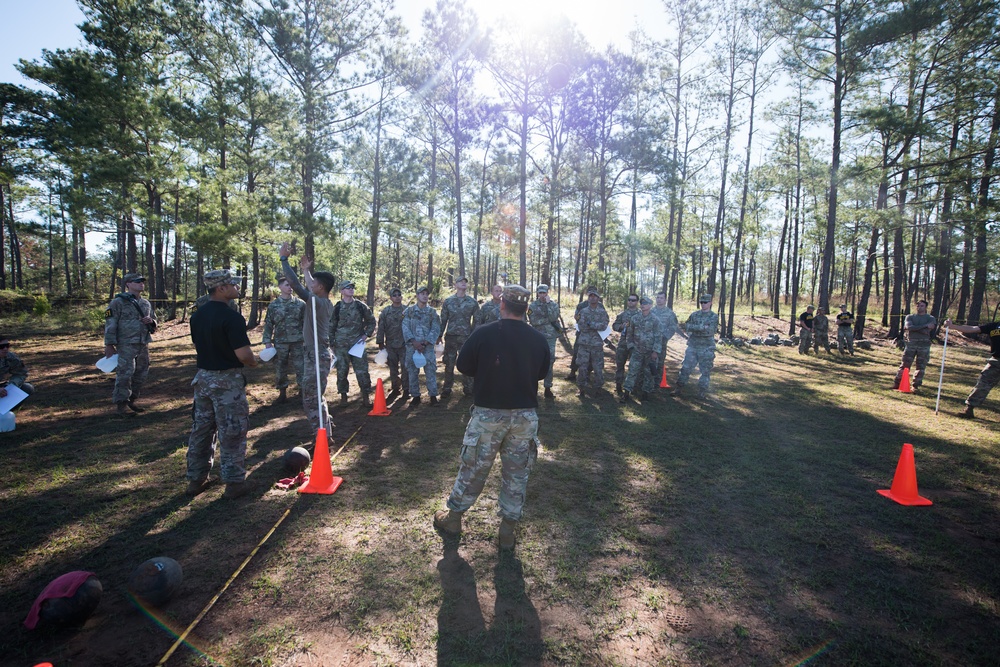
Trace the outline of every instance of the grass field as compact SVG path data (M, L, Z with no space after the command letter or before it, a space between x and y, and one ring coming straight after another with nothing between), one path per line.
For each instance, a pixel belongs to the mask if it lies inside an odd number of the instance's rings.
M112 419L111 379L92 368L102 349L98 335L34 330L24 321L14 346L28 364L38 392L19 414L17 431L1 434L0 665L154 665L287 510L283 522L169 661L169 665L983 665L996 664L1000 632L1000 493L997 394L971 423L954 417L987 355L983 346L949 345L941 414L933 414L941 348L935 345L924 394L904 395L889 388L900 353L886 342L853 358L799 356L793 348L719 347L710 398L656 396L644 404L620 405L612 394L582 402L565 379L556 381L557 399L540 407L542 449L531 479L517 550L512 554L496 550L498 471L468 516L461 540L443 539L430 525L453 483L470 400L453 396L444 408L394 406L388 418L367 418L352 387L351 406L334 411L336 447L355 435L332 464L345 483L334 496L304 496L274 489L285 449L312 439L294 390L289 405L273 407L270 368L250 369L251 428L248 467L255 494L225 502L218 486L193 500L182 495L194 359L185 324L163 326L154 345L146 414ZM93 570L105 586L99 609L82 628L27 632L21 624L34 598L52 577L74 569ZM185 568L182 591L161 609L142 609L129 600L125 583L134 566L155 555L171 556ZM932 507L903 507L875 493L890 486L903 443L913 443L921 494L935 502ZM674 339L667 357L673 381L684 342ZM566 355L558 350L557 377L566 375ZM767 329L768 320L745 321L744 329Z

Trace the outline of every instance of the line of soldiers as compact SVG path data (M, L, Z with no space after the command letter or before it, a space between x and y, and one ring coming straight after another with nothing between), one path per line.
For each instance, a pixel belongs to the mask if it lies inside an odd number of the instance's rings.
M798 322L799 330L799 345L798 350L800 354L807 354L811 347L816 355L822 345L828 354L832 354L829 337L829 320L823 308L816 309L813 305L808 305L806 311L800 314ZM854 355L854 333L853 328L855 321L854 315L848 309L847 304L840 304L840 312L835 319L838 346L841 356Z

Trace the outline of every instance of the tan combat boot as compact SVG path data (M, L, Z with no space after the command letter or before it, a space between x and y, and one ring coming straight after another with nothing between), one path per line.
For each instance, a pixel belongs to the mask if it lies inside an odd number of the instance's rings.
M501 522L498 533L498 538L500 549L514 549L516 542L515 532L516 522L505 518Z
M452 535L457 535L461 533L462 529L462 513L449 510L441 510L435 513L433 522L434 527L444 533Z

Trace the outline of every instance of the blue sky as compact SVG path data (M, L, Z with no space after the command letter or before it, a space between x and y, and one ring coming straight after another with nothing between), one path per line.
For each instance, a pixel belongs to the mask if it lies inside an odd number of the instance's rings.
M3 18L3 36L0 40L0 82L22 84L27 83L14 66L20 58L32 60L40 57L43 49L69 48L78 45L81 39L76 25L84 20L82 13L74 0L0 0L0 14Z

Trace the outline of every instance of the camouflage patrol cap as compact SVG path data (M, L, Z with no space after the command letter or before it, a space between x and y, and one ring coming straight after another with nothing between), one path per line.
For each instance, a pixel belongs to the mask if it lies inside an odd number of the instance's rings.
M455 283L462 282L468 282L468 278L464 275L460 275L455 279Z
M539 284L536 288L536 293L548 293L549 291L549 286L545 284Z
M401 296L402 294L401 289L397 287L393 287L390 291L390 296Z
M288 280L286 276L282 273L279 273L275 275L275 276L276 281L279 286L282 282L288 282Z
M699 299L699 303L708 303L712 302L713 298L712 294L705 293L705 294L700 295Z
M651 299L647 296L643 296L640 300L640 305L652 305L653 303L652 299Z
M502 298L505 302L523 304L527 305L529 301L531 293L528 290L522 286L513 284L505 286L502 296Z
M223 285L239 285L242 279L241 276L232 274L230 270L226 269L219 269L209 271L203 275L203 284L208 290Z
M351 289L355 289L355 283L350 280L345 280L340 282L339 287L340 290Z
M123 284L131 282L140 283L144 283L146 279L139 273L128 273L123 276Z
M600 296L598 289L594 286L591 286L587 288L586 292L589 297L591 295Z
M427 292L429 295L429 287L425 285L422 286L421 286L416 290L416 294L420 294L422 292Z

